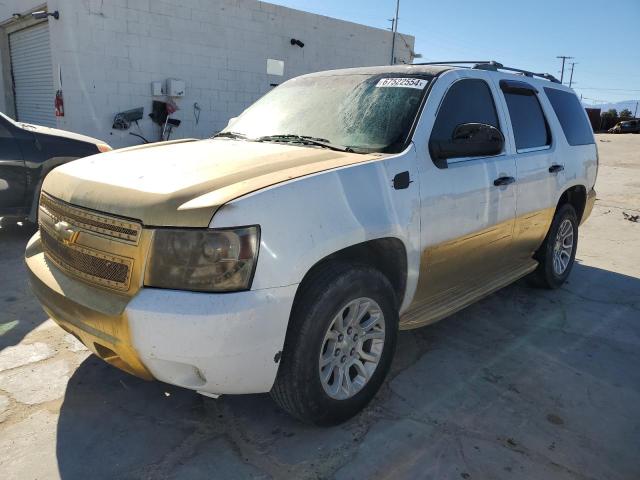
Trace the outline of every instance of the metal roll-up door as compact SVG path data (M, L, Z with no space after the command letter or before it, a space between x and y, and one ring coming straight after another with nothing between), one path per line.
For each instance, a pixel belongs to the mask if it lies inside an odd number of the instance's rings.
M9 34L9 41L12 73L14 85L16 112L17 121L55 127L54 99L55 95L53 79L48 23L44 22L37 25Z

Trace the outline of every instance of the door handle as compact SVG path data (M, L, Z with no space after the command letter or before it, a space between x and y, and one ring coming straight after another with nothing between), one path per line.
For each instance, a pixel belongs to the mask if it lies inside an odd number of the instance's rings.
M562 165L555 164L555 165L550 166L548 170L551 173L556 173L564 170L564 166Z
M508 176L504 176L496 179L493 181L494 186L503 186L511 184L515 182L515 178L513 177Z

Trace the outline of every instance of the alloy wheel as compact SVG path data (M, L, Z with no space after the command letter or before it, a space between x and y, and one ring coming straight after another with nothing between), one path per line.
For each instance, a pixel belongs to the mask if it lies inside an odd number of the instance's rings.
M570 263L572 257L574 238L574 231L572 222L569 219L565 218L561 223L556 235L553 251L553 269L555 274L559 276L563 274L567 269Z
M343 400L353 397L365 386L372 376L380 361L385 341L385 319L380 307L373 299L363 297L351 301L343 307L339 311L332 320L323 340L319 358L319 372L321 383L325 392L332 398L338 400Z

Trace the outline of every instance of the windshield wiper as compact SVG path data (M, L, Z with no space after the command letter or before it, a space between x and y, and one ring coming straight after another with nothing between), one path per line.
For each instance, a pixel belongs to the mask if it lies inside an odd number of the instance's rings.
M315 145L334 150L339 151L352 153L355 151L349 147L333 144L327 139L309 136L305 136L292 134L279 134L275 135L269 135L260 137L254 140L260 142L266 142L270 141L277 142L282 142L299 143L311 145Z
M225 138L242 139L246 139L246 135L241 133L235 132L220 132L216 134L211 138Z

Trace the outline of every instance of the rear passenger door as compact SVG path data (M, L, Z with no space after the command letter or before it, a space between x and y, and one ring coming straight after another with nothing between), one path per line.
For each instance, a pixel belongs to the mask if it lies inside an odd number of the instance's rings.
M515 151L516 183L516 216L513 237L513 251L517 258L525 262L532 256L543 240L550 225L555 209L557 185L555 176L562 175L564 167L556 156L556 147L547 118L539 97L540 93L536 87L527 81L503 78L498 80L498 85L509 121L509 129Z

